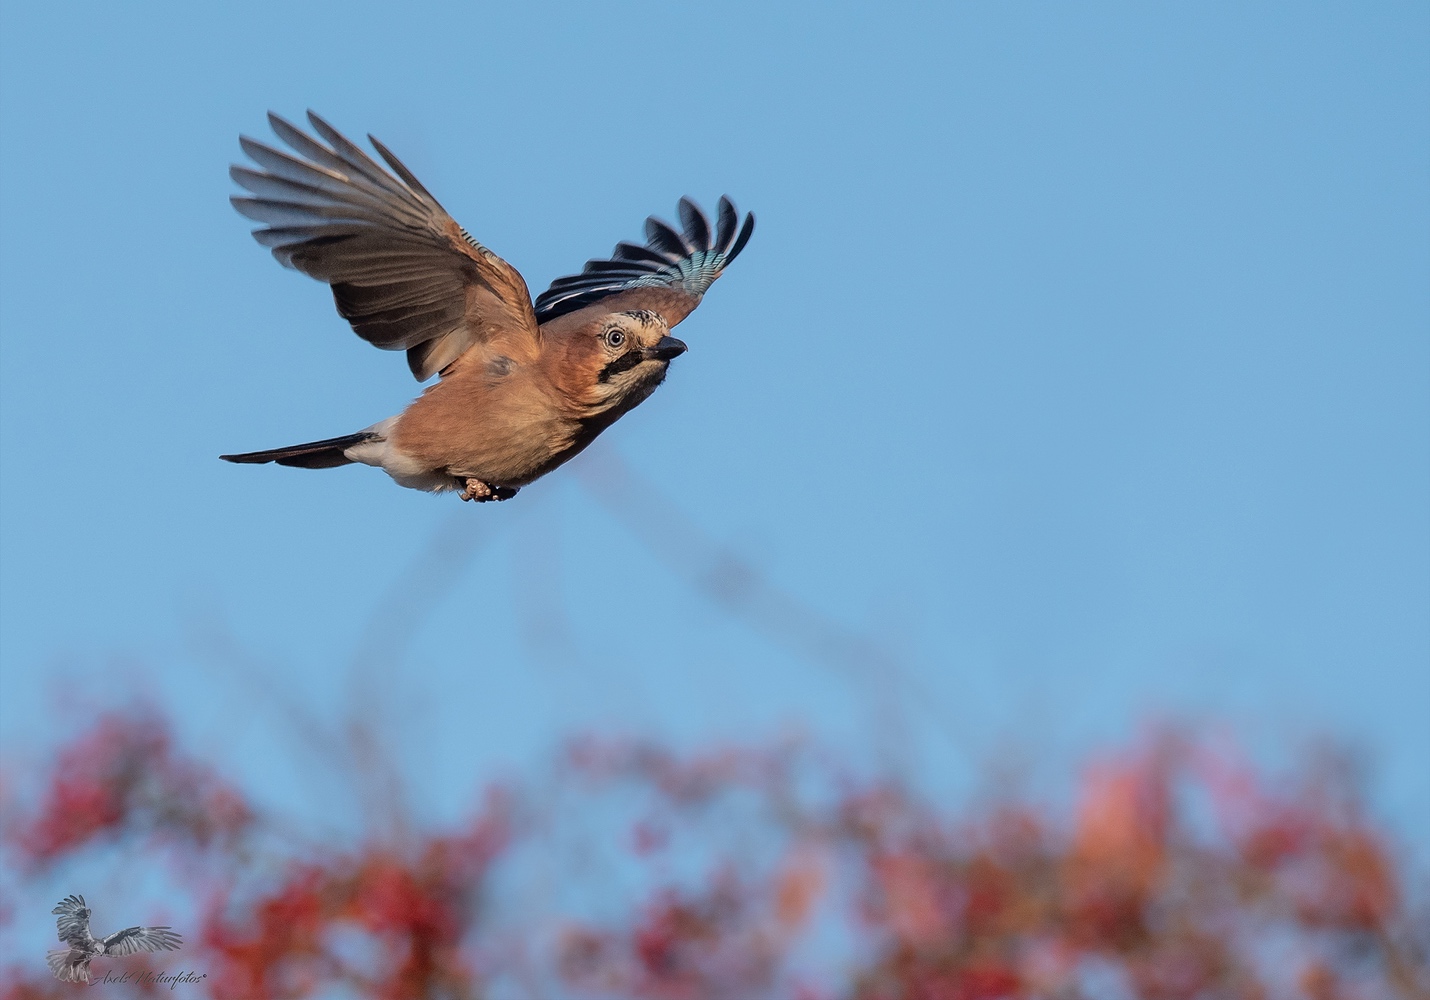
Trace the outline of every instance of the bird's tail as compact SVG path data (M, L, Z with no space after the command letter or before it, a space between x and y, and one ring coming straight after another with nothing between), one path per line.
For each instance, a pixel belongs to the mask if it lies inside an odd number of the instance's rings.
M75 952L67 948L47 952L46 961L55 978L61 981L89 984L90 980L89 973L89 958L81 952Z
M329 468L349 464L354 461L345 454L346 450L362 443L378 439L379 435L370 429L350 435L265 451L219 456L224 461L243 464L261 464L275 462L279 465L312 469Z

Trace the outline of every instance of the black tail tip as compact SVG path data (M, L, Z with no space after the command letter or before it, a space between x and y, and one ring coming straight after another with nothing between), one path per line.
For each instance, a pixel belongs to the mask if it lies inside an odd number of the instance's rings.
M347 448L377 438L372 432L365 431L354 434L277 449L249 453L220 455L221 460L239 464L264 464L272 462L286 466L315 469L341 466L353 462L344 454Z

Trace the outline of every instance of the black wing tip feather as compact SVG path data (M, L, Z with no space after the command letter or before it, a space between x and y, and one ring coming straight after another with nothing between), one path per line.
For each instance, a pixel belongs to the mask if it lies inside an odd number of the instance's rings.
M681 224L680 230L654 215L645 222L646 244L642 246L626 241L617 244L610 258L589 261L580 273L557 278L534 302L538 322L544 323L629 288L632 282L661 277L673 287L685 286L693 295L700 295L743 249L754 230L754 215L747 212L743 225L738 227L739 215L732 200L727 195L719 199L716 227L713 232L707 215L691 197L682 197L677 206ZM699 254L716 256L713 274L688 286L681 266Z
M755 226L755 217L753 213L747 213L744 224L734 244L726 254L725 263L727 264L738 256L748 242L753 233Z
M713 250L712 235L708 219L702 209L691 198L687 196L681 198L678 204L678 210L687 243L692 243L696 249Z
M672 255L675 260L683 259L697 248L685 238L686 237L673 226L656 216L649 216L645 223L645 232L648 246L657 251Z

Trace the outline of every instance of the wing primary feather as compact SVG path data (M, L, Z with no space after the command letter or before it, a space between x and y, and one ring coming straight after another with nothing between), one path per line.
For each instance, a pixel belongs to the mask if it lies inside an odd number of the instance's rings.
M687 245L683 238L672 226L655 216L646 219L645 228L648 244L654 249L672 254L679 258L687 256L694 248Z
M313 139L296 126L275 113L270 112L268 118L271 128L280 139L301 155L338 175L348 182L360 181L365 179L351 177L351 166L332 150Z
M372 135L368 134L368 140L388 165L403 181L409 187L420 196L433 204L438 205L437 201L420 182L416 177L385 145Z
M370 156L354 143L349 140L314 112L309 109L307 116L310 123L320 136L328 142L335 152L342 160L377 184L386 189L411 197L411 193L403 190Z
M315 205L236 196L231 196L230 200L236 210L248 218L276 226L321 225L327 222L354 222L363 221L354 212L346 211L339 205Z
M383 202L365 189L339 181L313 183L305 179L296 179L275 171L261 171L238 165L230 167L230 177L240 186L259 196L281 201L299 201L311 203L341 203L363 211L366 217L378 220L386 215L404 214L412 221L419 217L402 209L397 213L385 209Z
M727 265L737 257L749 240L754 230L755 220L753 213L747 213L745 221L739 235L731 249L724 256L723 265Z
M319 130L325 137L336 136L337 151L327 148L278 115L269 112L270 124L281 139L296 151L332 173L343 183L366 193L382 203L403 212L411 222L425 217L425 209L412 193L387 174L369 157L324 122L327 131ZM344 156L343 152L349 150L356 155Z
M622 242L617 244L612 253L612 259L625 260L644 265L649 265L659 269L678 263L681 258L675 255L659 251L650 247L626 242Z
M375 204L381 204L384 195L363 178L350 178L341 166L341 161L325 150L327 159L321 162L308 162L245 136L240 138L240 144L247 155L271 174L288 180L318 188L333 196L353 200L359 197L367 199ZM329 161L340 166L330 166Z
M680 258L674 255L661 253L651 248L626 242L621 242L616 245L612 255L613 259L652 264L657 268L661 268L677 263Z
M733 203L728 196L721 196L718 207L717 232L714 248L720 255L726 255L735 237L739 221L738 213Z
M319 227L313 226L278 227L254 230L252 235L260 244L275 249L292 248L308 242L330 244L336 243L360 235L363 227L354 225L345 229L341 226L328 225Z
M284 201L300 201L306 203L319 203L341 201L356 205L368 206L366 199L360 200L355 194L328 191L313 185L288 179L271 173L262 172L234 164L229 171L231 179L246 190L261 197Z
M707 250L711 248L709 221L701 209L687 196L680 199L678 209L687 244L692 244L695 250Z
M352 147L369 165L347 159L319 143L279 116L270 112L269 121L276 134L293 149L330 174L336 183L367 195L390 212L399 214L410 224L420 225L426 214L426 207L409 191L384 172L358 149ZM271 151L282 157L278 151Z

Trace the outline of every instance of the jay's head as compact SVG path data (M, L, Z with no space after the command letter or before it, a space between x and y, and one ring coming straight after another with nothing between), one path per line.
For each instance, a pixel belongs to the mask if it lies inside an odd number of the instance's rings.
M593 415L624 412L641 402L664 380L670 361L687 350L686 344L670 335L666 321L656 312L639 310L609 313L583 327L568 341L563 382L568 392Z

